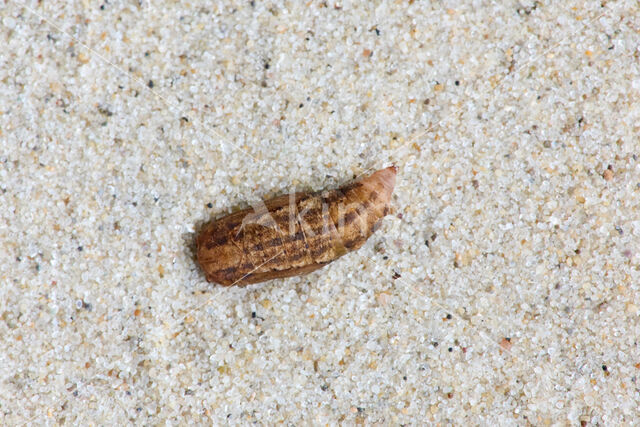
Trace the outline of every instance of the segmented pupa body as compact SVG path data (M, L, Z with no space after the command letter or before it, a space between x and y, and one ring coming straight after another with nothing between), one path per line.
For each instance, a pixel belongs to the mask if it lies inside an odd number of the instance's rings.
M326 265L345 254L360 248L378 227L382 218L390 212L389 204L394 187L397 169L394 165L360 180L337 189L311 193L293 193L274 198L244 210L231 214L209 223L203 227L197 239L197 259L208 280L226 286L248 284L309 273Z

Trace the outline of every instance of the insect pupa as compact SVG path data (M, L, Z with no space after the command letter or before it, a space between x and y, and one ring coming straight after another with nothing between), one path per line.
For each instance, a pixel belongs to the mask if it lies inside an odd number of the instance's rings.
M382 218L390 212L389 204L394 187L397 169L394 165L377 171L369 176L336 189L309 193L300 192L283 195L257 204L251 207L210 222L203 227L197 238L197 259L208 280L226 286L237 285L241 286L273 279L306 274L318 269L344 255L361 247L380 225Z

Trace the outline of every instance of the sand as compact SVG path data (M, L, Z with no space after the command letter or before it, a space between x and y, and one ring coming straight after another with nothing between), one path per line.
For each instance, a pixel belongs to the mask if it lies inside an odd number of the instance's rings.
M0 409L2 425L296 424L615 425L637 425L640 390L640 11L637 1L499 2L207 2L114 2L11 1L0 4ZM363 248L308 276L276 280L244 288L225 288L207 283L194 258L194 236L204 222L273 194L333 187L392 163L399 168L392 213Z

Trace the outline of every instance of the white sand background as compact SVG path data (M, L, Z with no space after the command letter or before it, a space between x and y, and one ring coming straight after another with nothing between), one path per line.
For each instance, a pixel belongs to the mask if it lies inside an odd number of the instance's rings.
M470 1L304 2L8 1L0 4L0 424L52 425L181 424L361 424L638 425L640 390L640 11L637 1ZM241 288L223 288L206 282L194 259L194 235L204 222L263 197L291 191L335 187L359 174L394 163L399 167L393 214L363 248L312 274Z

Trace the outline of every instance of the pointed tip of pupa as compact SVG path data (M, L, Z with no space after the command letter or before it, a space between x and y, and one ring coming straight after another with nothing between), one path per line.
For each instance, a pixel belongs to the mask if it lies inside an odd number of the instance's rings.
M391 192L395 186L396 178L398 167L394 165L392 165L384 169L379 170L370 177L375 177L381 181L385 187L389 188Z
M398 168L394 165L377 171L371 175L363 179L362 182L366 186L371 186L378 187L379 190L382 190L382 201L388 202L394 189L396 181L396 176Z

